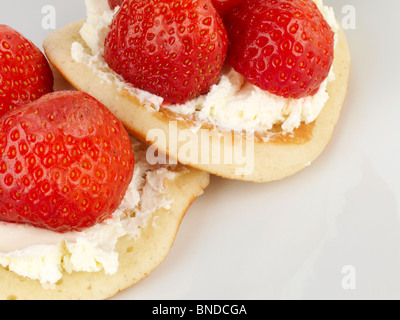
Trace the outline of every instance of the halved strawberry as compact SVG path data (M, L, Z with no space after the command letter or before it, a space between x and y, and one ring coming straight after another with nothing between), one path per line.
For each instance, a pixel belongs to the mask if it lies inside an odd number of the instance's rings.
M43 95L53 91L53 76L49 65L43 53L30 41L18 32L6 25L0 25L0 116L1 116L17 107L35 100L39 98Z
M87 94L80 92L63 91L48 94L33 102L10 112L0 119L0 221L26 223L58 232L79 231L91 226L108 218L117 208L122 200L133 175L134 160L132 148L128 135L121 123L106 107Z
M267 91L286 98L299 98L315 94L323 81L327 78L333 61L334 53L334 34L313 0L242 0L240 4L228 13L225 20L230 40L228 60L235 70L243 75L251 83Z
M108 35L105 42L104 58L110 67L127 81L136 87L160 96L169 104L179 104L185 102L209 91L210 87L218 82L221 70L225 61L228 41L226 31L221 18L216 11L210 0L183 0L179 1L165 0L126 0L114 18Z

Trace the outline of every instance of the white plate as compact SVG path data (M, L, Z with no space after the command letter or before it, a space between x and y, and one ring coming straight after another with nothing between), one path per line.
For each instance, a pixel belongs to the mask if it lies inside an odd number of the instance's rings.
M350 86L345 106L332 141L321 157L308 168L294 176L279 182L259 185L225 180L213 176L211 185L190 209L182 224L175 243L168 257L147 279L117 295L116 299L377 299L400 299L400 231L399 216L400 194L400 82L399 36L400 24L397 18L400 4L392 0L370 1L344 0L325 0L325 4L333 6L339 21L348 22L347 15L355 10L355 28L346 30L353 58ZM70 22L85 18L84 0L15 0L2 3L0 13L0 23L12 26L40 46L45 38L52 30L44 17L55 8L57 29Z

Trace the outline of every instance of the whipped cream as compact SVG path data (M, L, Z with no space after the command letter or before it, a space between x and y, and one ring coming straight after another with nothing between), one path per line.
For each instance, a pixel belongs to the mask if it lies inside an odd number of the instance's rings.
M309 123L315 120L329 98L326 85L335 78L332 68L328 77L321 85L319 90L315 95L298 99L287 99L262 90L246 81L244 77L227 65L222 72L220 82L210 88L209 93L180 105L175 105L166 107L178 116L190 116L199 122L207 122L219 127L236 131L248 130L253 131L267 131L271 129L277 124L281 125L283 132L291 132L303 122ZM87 14L87 20L80 31L81 37L89 48L90 52L85 51L84 47L78 42L72 43L71 54L74 60L87 65L105 81L117 83L119 90L131 93L137 97L142 104L152 107L158 112L164 99L145 91L140 90L125 82L122 78L109 68L103 57L104 49L104 41L107 35L114 14L118 11L118 7L113 11L109 9L106 0L86 0ZM335 33L335 38L339 28L332 8L324 6L322 0L314 0L323 15Z
M321 85L319 90L316 95L298 99L286 99L270 93L259 88L251 84L241 75L235 71L232 67L228 66L222 73L221 79L218 85L212 86L209 93L190 101L183 105L168 107L170 110L182 115L188 115L195 114L197 120L209 122L216 126L232 130L265 131L272 129L275 124L281 124L283 132L291 132L301 124L301 122L309 123L315 120L329 98L327 87L328 82L334 80L334 75L332 71L328 77Z
M71 273L80 271L87 272L97 272L103 270L107 274L112 274L118 271L118 253L114 250L118 239L125 236L135 238L139 237L142 229L147 226L154 212L161 208L169 209L172 201L168 198L164 188L164 180L169 179L173 180L177 173L171 171L169 166L151 166L146 160L146 151L141 149L139 144L136 140L132 139L135 157L135 167L133 177L123 200L117 210L113 213L112 217L92 227L80 232L58 233L34 227L26 224L0 223L0 265L22 276L40 281L44 287L51 287L62 278L63 272Z

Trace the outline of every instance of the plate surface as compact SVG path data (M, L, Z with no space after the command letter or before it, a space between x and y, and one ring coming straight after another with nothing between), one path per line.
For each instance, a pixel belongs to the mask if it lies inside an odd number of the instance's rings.
M398 75L400 71L400 42L394 38L400 28L397 13L400 9L400 3L389 0L382 0L378 2L350 0L325 0L325 4L333 7L337 17L345 28L352 55L352 70L348 95L334 136L325 152L309 167L296 175L281 181L262 185L225 180L214 176L206 193L195 202L184 219L175 243L167 259L149 277L133 287L117 295L113 299L400 299L400 208L400 81ZM44 39L54 28L58 29L70 22L86 18L84 0L15 0L4 2L0 11L0 21L18 30L40 47ZM53 11L55 15L55 25L47 18Z

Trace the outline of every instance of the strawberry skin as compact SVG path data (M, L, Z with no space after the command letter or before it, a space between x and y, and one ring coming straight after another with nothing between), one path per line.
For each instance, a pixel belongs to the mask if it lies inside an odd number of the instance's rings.
M106 219L116 210L124 196L133 175L134 157L128 134L118 119L104 106L86 93L69 91L63 91L48 94L33 102L12 111L0 119L0 221L25 223L58 232L80 231Z
M43 54L34 44L19 33L10 27L5 25L0 25L0 117L11 110L22 105L38 99L43 95L53 91L53 75L47 60Z
M262 89L286 98L300 98L313 95L317 92L321 84L328 76L334 58L334 34L313 0L242 0L242 2L225 17L230 43L228 58L229 63L251 83Z
M104 58L111 68L133 86L163 97L166 104L182 104L189 100L208 92L211 86L217 83L226 57L228 40L225 28L221 18L212 5L211 0L126 0L114 18L108 35L105 42Z

